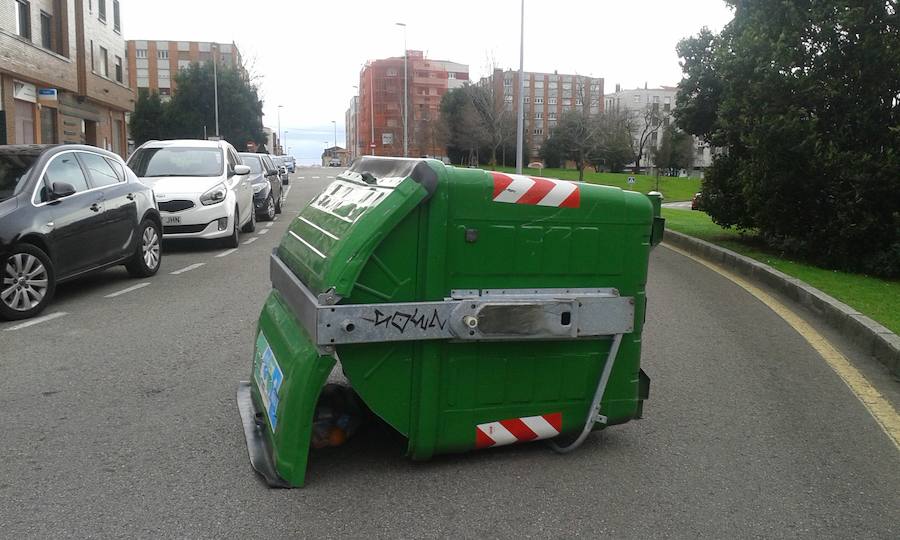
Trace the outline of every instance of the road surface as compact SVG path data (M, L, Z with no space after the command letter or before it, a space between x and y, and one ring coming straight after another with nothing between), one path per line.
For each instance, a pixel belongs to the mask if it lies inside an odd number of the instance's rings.
M117 537L293 538L300 537L692 537L900 538L900 462L898 450L859 401L807 343L768 308L728 280L683 256L660 246L652 255L643 361L652 382L644 419L593 434L577 452L561 457L539 443L412 462L403 457L403 440L382 426L371 426L343 447L313 453L306 489L269 490L250 468L235 400L236 383L249 375L255 318L269 289L267 257L300 207L330 180L336 169L299 169L293 176L285 212L271 225L260 222L256 233L243 235L236 251L194 244L167 245L160 274L147 280L131 280L122 269L112 269L86 281L63 286L41 322L25 327L0 322L0 529L6 538ZM896 405L897 389L869 360L844 349Z

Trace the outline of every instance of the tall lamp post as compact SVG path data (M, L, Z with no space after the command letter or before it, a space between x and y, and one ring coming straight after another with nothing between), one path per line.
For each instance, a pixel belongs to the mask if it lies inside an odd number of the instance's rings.
M282 134L281 129L280 112L284 105L277 105L277 112L278 134L278 138L280 139ZM273 152L275 152L278 156L278 150L283 149L284 145L282 140L279 140L278 148L273 148Z
M218 44L211 44L214 78L214 103L215 125L215 135L218 140L220 138L219 125L219 115L217 83Z
M336 140L336 121L334 120L330 121L332 122L334 130L334 145L335 149L337 147Z
M404 39L404 90L403 113L403 153L404 157L408 157L408 74L408 60L406 23L399 22L395 25L403 27Z
M287 139L288 130L284 130L283 132L282 145L281 143L282 148L282 152L283 156L288 154L286 145Z
M517 121L517 137L516 142L517 146L516 153L516 170L517 174L522 174L523 164L523 149L524 127L524 73L523 69L524 61L524 0L521 0L520 37L520 65L518 74L519 82L518 108Z

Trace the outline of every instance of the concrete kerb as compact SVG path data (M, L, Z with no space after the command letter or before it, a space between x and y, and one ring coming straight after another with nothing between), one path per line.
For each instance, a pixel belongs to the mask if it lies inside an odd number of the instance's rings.
M770 287L807 309L823 322L836 330L883 363L895 377L900 377L900 337L875 321L847 305L802 281L755 260L708 242L674 231L666 230L664 241L710 261L724 266L760 284Z

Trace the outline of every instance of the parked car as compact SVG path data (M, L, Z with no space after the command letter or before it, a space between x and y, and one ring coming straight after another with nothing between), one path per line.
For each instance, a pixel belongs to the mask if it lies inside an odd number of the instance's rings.
M702 194L698 192L693 195L691 202L691 210L702 210Z
M285 165L290 173L294 173L296 168L296 162L294 156L290 155L284 155Z
M76 145L0 145L0 318L10 320L24 319L39 314L52 300L57 284L122 263L134 277L149 277L158 271L162 255L160 247L162 225L152 190L138 181L119 156L95 147Z
M280 179L279 173L269 155L254 153L240 153L239 155L245 165L249 166L255 212L258 218L273 220L276 214L280 214L283 200L283 185Z
M227 247L238 247L239 231L250 232L255 231L255 216L249 166L243 164L235 149L226 141L173 140L169 141L150 141L140 146L129 158L128 164L142 182L154 189L162 219L164 238L222 239Z
M287 166L285 160L285 156L270 156L273 162L277 168L283 185L289 184L289 174Z

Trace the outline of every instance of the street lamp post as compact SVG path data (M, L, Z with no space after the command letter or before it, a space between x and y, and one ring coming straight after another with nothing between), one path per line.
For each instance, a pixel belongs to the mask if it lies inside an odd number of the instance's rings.
M218 48L217 44L212 44L211 46L213 66L214 76L214 103L215 125L215 134L217 139L220 139L219 124L219 115L217 83L217 64Z
M370 124L371 132L370 145L371 155L375 156L375 137L374 114L374 66L369 66L370 82L369 88L370 100Z
M282 149L282 155L286 155L288 154L286 145L288 130L284 130L283 132L282 143L281 145Z
M277 133L279 140L282 134L281 129L280 112L284 105L277 105L277 113L278 133ZM278 156L278 149L283 147L283 140L280 140L278 145L279 148L273 148L273 152L275 152Z
M404 157L408 157L408 58L406 24L401 22L399 22L395 25L403 27L404 37L404 90L403 113L403 147Z
M335 149L337 147L336 140L336 121L334 120L330 121L332 122L334 130L334 145Z
M524 60L524 0L521 0L520 40L520 51L519 86L517 124L517 137L516 142L517 146L516 153L516 170L517 174L522 174L523 164L523 148L524 126L524 74L523 70Z

